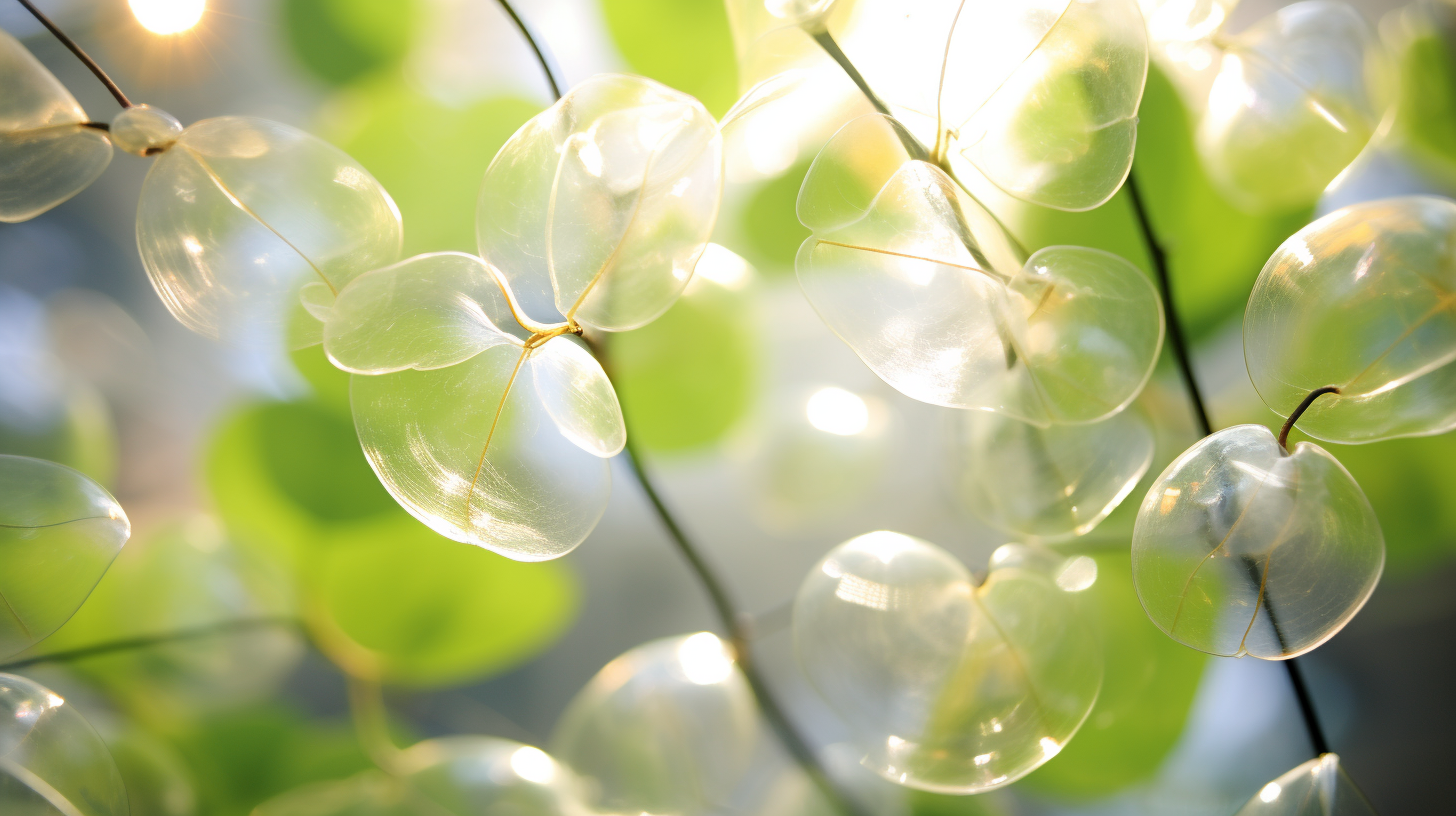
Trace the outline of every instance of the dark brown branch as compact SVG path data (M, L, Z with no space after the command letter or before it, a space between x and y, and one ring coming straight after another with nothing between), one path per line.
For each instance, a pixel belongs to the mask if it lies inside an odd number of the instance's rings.
M544 47L525 22L517 13L508 0L496 0L510 18L522 36L532 49L542 69L555 100L560 100L563 94L562 88L556 76L557 72Z
M1287 438L1297 421L1319 397L1328 394L1340 394L1340 388L1336 386L1324 386L1310 392L1291 413L1278 434L1278 443L1281 449L1287 451Z
M29 0L17 0L24 7L86 66L106 87L112 95L123 108L129 108L133 105L119 87L93 59L73 40L67 35Z

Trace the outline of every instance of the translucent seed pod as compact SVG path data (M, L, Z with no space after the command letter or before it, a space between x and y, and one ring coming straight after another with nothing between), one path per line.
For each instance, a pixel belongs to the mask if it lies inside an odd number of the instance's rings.
M1359 610L1372 593L1383 568L1385 549L1380 526L1366 497L1349 473L1326 451L1310 443L1300 443L1287 453L1267 427L1241 424L1202 439L1167 467L1140 505L1132 542L1133 575L1138 595L1153 622L1173 639L1210 654L1285 659L1310 651L1337 633Z
M525 124L497 154L486 174L477 205L477 235L480 255L503 272L526 307L545 319L553 309L566 318L604 330L619 331L643 326L667 310L682 292L716 222L723 178L721 138L715 121L696 99L644 78L602 74L575 87L564 98Z
M1339 387L1339 393L1322 396L1299 418L1299 430L1326 441L1353 443L1446 432L1456 427L1456 319L1451 307L1456 300L1456 279L1449 273L1456 260L1456 204L1440 197L1403 197L1353 205L1319 219L1285 241L1265 265L1251 293L1244 320L1245 357L1252 382L1268 407L1286 417L1310 391L1327 386Z
M1099 422L1081 425L1058 425L1042 428L984 411L963 411L952 416L956 438L952 466L956 498L982 520L1003 531L1049 542L1062 541L1089 533L1126 498L1149 468L1154 452L1154 436L1146 419L1137 410L1126 410Z
M1326 753L1293 769L1266 785L1237 812L1234 816L1376 816L1376 811L1342 768L1336 754Z
M121 507L103 487L77 471L47 461L18 456L0 455L0 600L0 657L8 656L34 645L60 628L84 602L130 536L130 523Z
M71 198L95 180L105 170L112 157L112 147L103 131L83 126L90 120L71 94L17 39L0 29L0 86L5 89L0 98L0 222L18 222L28 220Z
M1097 697L1102 677L1100 646L1072 600L1040 564L1008 554L978 587L961 562L932 544L900 534L882 531L861 536L836 547L806 576L794 604L794 649L812 684L854 729L866 765L886 778L909 787L942 793L973 794L1008 785L1054 757L1081 726ZM1068 573L1068 581L1080 585L1079 568Z
M848 123L820 153L807 174L798 199L798 218L815 233L801 245L795 263L802 290L823 320L885 381L912 398L942 406L989 410L1039 425L1090 422L1118 413L1136 397L1151 374L1163 336L1163 320L1159 296L1145 275L1119 256L1084 247L1047 247L1026 259L992 215L974 202L937 166L908 157L901 130L887 117L870 115Z
M402 240L400 212L379 183L348 155L320 139L286 125L249 117L221 117L192 124L156 159L141 187L136 233L142 260L155 289L174 316L194 331L235 344L270 344L285 339L292 348L320 342L321 324L310 314L361 273L395 262ZM327 291L311 295L314 308L306 310L300 295L308 284L319 284ZM144 141L150 133L137 122L137 137Z
M538 748L495 737L458 736L435 739L416 744L405 752L401 762L404 779L412 788L448 813L463 816L498 813L525 816L588 816L589 812L580 799L579 784L569 769Z
M128 816L129 808L124 782L105 744L88 722L60 696L26 678L0 673L0 812L30 816Z
M1380 43L1357 10L1341 2L1308 0L1284 8L1222 45L1221 65L1211 87L1197 134L1198 148L1210 175L1232 202L1253 211L1288 209L1311 203L1366 145L1380 121L1379 87L1384 66Z
M177 141L184 129L177 119L164 111L142 103L123 110L111 123L110 133L113 144L121 150L139 156L147 156L164 151Z
M694 635L658 640L631 650L609 663L578 693L561 718L552 739L552 752L581 776L591 793L590 802L597 810L628 813L696 814L709 812L722 805L749 766L758 732L758 710L748 685L726 644L709 632Z

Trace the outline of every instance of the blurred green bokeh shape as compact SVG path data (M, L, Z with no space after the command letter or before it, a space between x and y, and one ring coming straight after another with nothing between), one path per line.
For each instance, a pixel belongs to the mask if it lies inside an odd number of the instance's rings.
M486 169L499 149L521 125L541 109L536 104L511 97L496 98L456 108L431 99L400 78L392 76L353 87L336 99L321 123L321 134L354 157L389 191L404 217L404 255L451 250L476 253L475 222L476 201Z
M573 575L560 562L520 563L473 546L447 540L402 513L386 520L331 529L317 579L319 604L331 631L352 641L342 649L364 648L384 681L415 686L442 686L478 678L521 662L550 646L574 619L578 592Z
M696 97L715 116L722 117L737 99L737 67L725 6L721 0L601 0L607 26L618 49L634 71Z
M324 353L322 345L315 345L290 352L290 358L295 368L311 389L312 402L323 408L333 411L351 422L350 387L350 375L334 366Z
M287 43L298 62L319 79L334 85L346 85L362 77L398 66L407 55L420 22L421 12L420 4L414 0L282 0L280 14Z
M728 288L715 282L698 280L664 315L642 328L612 336L608 344L613 378L631 433L643 447L656 452L675 452L698 448L717 442L743 417L753 402L757 375L756 347L747 292Z
M1314 202L1302 210L1274 215L1250 215L1235 208L1216 191L1202 168L1195 146L1192 120L1172 84L1152 65L1140 110L1135 172L1159 240L1168 253L1175 303L1186 330L1196 339L1213 331L1226 321L1241 315L1256 276L1277 246L1311 219ZM1126 189L1102 207L1081 214L1029 207L1017 227L1018 236L1031 251L1047 245L1078 245L1099 248L1120 255L1151 273L1150 258L1143 243Z
M171 741L189 768L198 796L197 813L207 816L247 816L258 804L284 791L314 781L343 778L371 767L349 724L311 721L301 712L274 702L238 707L206 717L172 736Z
M137 727L128 727L106 740L108 748L118 767L127 791L131 814L135 816L193 816L197 813L196 804L197 796L187 767L174 748L154 735Z
M765 181L750 196L745 206L740 209L739 226L743 236L741 252L766 275L793 275L795 257L800 246L811 232L798 221L796 211L797 197L809 165L804 163L791 168L778 177Z
M1149 620L1136 595L1132 581L1130 553L1125 543L1111 549L1085 552L1097 562L1097 579L1080 597L1082 608L1097 619L1103 640L1104 678L1101 694L1086 721L1060 754L1018 783L1016 789L1072 802L1105 797L1153 776L1182 733L1207 660L1204 655L1170 640Z
M1398 85L1391 134L1418 160L1443 172L1448 183L1456 182L1456 14L1435 4L1428 6L1418 4L1396 11L1382 26L1395 53Z
M59 463L79 471L107 487L113 487L117 465L117 445L115 429L110 409L104 397L93 387L82 381L73 379L66 382L59 412L46 424L33 426L17 423L0 412L0 453L33 457Z

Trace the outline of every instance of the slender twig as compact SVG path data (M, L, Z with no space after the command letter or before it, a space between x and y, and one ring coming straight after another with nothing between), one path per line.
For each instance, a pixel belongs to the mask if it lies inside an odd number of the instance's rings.
M1212 435L1214 430L1193 370L1180 320L1174 304L1165 252L1152 227L1144 201L1137 185L1135 173L1130 172L1126 184L1140 230L1153 264L1162 297L1168 341L1171 346L1191 404L1203 436ZM1290 658L1283 661L1301 712L1307 734L1318 755L1328 751L1321 724L1295 658ZM1293 416L1294 420L1319 393L1329 393L1322 390L1311 395ZM1287 434L1287 426L1280 436L1281 448ZM1271 625L1275 617L1270 609Z
M737 609L724 583L684 531L660 497L644 467L641 452L634 442L635 436L629 432L624 452L636 481L677 549L701 583L721 624L728 633L737 664L745 677L762 713L784 747L834 809L850 816L862 816L864 810L835 786L816 754L788 717L753 658L751 644L753 632L751 618ZM611 379L611 365L605 349L600 341L584 337L593 354Z
M560 100L563 94L562 87L557 78L558 72L544 47L525 22L518 14L508 0L496 0L510 18L522 36L533 50L552 92L555 99Z
M351 715L359 742L372 762L387 774L399 776L401 772L401 751L389 734L389 718L382 688L378 682L347 675L347 691Z
M1281 449L1287 451L1287 439L1289 434L1298 420L1307 410L1317 398L1326 394L1340 394L1340 388L1336 386L1324 386L1310 392L1290 414L1280 431L1278 435L1278 443Z
M106 87L119 104L124 108L131 108L133 104L104 70L73 40L67 35L29 0L17 0L24 7L86 66Z
M1330 753L1330 749L1302 673L1294 657L1283 661L1301 713L1311 745L1316 756ZM1281 651L1287 650L1285 639L1279 627L1278 618L1273 606L1270 594L1267 589L1263 593L1262 606L1268 617ZM1261 569L1256 560L1248 556L1241 557L1245 568L1256 587L1264 583Z
M1152 262L1161 293L1168 340L1174 354L1180 374L1183 378L1192 407L1203 436L1211 435L1214 431L1193 369L1183 328L1174 304L1166 253L1151 224L1147 209L1137 183L1135 173L1130 172L1125 185L1128 191L1142 236Z
M298 627L298 621L285 617L265 617L233 620L168 633L127 638L34 656L0 665L0 671L12 671L43 663L58 662L69 662L118 652L145 649L257 628L280 627Z

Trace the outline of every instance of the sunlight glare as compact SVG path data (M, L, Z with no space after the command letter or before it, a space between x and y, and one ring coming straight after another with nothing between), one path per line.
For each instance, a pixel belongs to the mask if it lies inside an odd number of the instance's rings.
M199 22L205 10L206 4L205 0L129 0L129 4L139 23L151 32L161 35L169 35L183 32L191 28Z
M864 400L855 394L839 387L825 387L814 393L807 402L806 412L809 423L816 429L836 435L851 436L863 432L869 425L869 410Z
M733 660L722 641L712 633L701 632L684 640L678 648L678 658L684 673L689 681L698 685L714 685L727 679L733 671Z
M511 756L510 761L511 769L519 776L527 781L543 785L549 783L555 775L555 764L551 757L541 750L531 746L524 746L516 750Z

